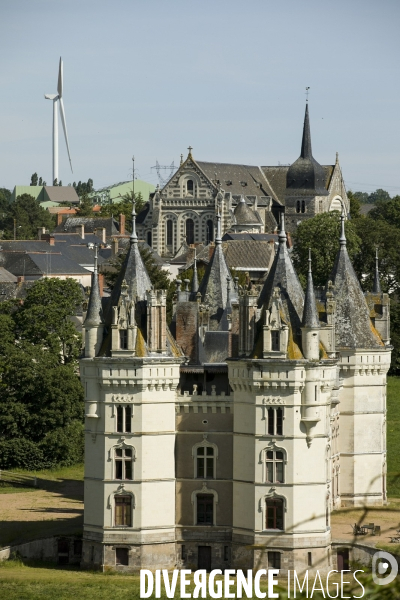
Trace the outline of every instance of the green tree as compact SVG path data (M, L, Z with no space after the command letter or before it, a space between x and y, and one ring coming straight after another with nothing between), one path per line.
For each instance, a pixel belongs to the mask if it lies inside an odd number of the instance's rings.
M362 204L369 203L369 194L365 192L360 192L356 191L355 193L351 192L356 199Z
M30 186L37 186L38 184L38 176L36 172L34 173L33 173L31 177L31 181Z
M79 208L79 213L78 211L79 216L86 217L91 217L95 216L93 212L93 203L91 198L85 193L81 198Z
M374 192L372 192L369 196L369 203L373 203L384 202L389 201L391 197L390 196L388 192L382 189L378 189Z
M361 206L361 202L358 196L350 191L348 191L347 194L350 204L350 214L352 220L361 216L360 210Z
M121 214L125 215L126 219L125 222L127 231L132 231L132 201L133 193L129 192L122 197L120 201L105 205L102 206L98 216L105 217L115 216ZM141 193L137 193L135 196L135 208L136 214L139 214L145 205L146 204Z
M339 248L340 226L340 213L336 212L323 213L305 221L300 224L294 237L293 260L296 270L303 285L305 285L308 268L308 257L309 249L311 247L313 279L316 286L325 286L333 267L335 258ZM361 241L356 232L355 226L352 221L345 221L345 229L347 241L347 247L351 260L358 253Z
M25 194L17 197L16 201L10 204L6 215L0 218L0 228L4 230L3 237L6 239L13 239L14 235L14 220L15 218L16 234L18 239L37 239L37 231L40 226L50 230L54 227L55 221L51 214L41 207L37 201L31 195Z
M56 177L53 182L53 186L58 186L58 180Z
M398 195L388 200L380 200L376 202L376 206L370 211L369 216L370 218L378 220L384 220L389 224L394 226L400 229L400 196Z
M83 298L80 286L75 279L60 280L56 278L44 278L36 282L29 291L23 304L14 317L19 338L35 345L43 344L48 348L64 363L74 363L79 355L81 347L81 339L71 318L82 303Z
M43 182L42 177L39 177L39 180L38 185L41 186L43 185Z

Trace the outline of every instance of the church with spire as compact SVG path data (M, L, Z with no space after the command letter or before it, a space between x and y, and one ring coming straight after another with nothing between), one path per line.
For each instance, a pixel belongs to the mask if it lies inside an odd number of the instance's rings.
M301 222L323 212L335 211L349 213L349 204L337 153L335 163L328 165L320 165L312 154L309 110L307 101L305 113L300 156L292 165L260 166L200 161L194 158L193 148L189 147L186 161L181 156L181 163L177 171L163 187L156 190L137 219L138 234L162 257L174 257L183 245L214 243L215 239L217 195L222 193L221 214L221 233L275 233L283 211L286 215L287 232L294 233Z
M86 320L84 354L79 366L85 393L85 473L83 549L82 567L136 572L140 569L269 569L326 572L337 567L337 546L331 535L331 512L344 506L381 506L386 503L386 377L391 357L389 299L380 287L378 257L372 291L363 293L348 254L343 209L336 261L324 288L314 287L310 254L306 290L302 289L288 250L286 224L296 212L296 202L313 202L312 188L325 203L329 196L322 193L322 167L312 158L307 110L301 156L286 172L288 203L281 215L276 254L263 286L258 287L249 280L243 285L232 277L223 254L221 240L226 210L226 195L221 185L215 186L215 248L200 284L195 255L192 280L176 280L172 322L166 323L166 291L153 289L138 248L135 209L129 248L115 287L107 300L100 298L96 256ZM239 198L240 209L248 220L256 210Z

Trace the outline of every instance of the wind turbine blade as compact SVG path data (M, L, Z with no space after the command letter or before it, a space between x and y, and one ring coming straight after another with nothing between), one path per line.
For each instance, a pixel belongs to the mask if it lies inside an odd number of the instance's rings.
M58 84L57 88L58 94L60 98L62 97L63 85L63 65L61 57L60 58L59 69Z
M68 139L67 130L66 124L64 107L62 97L59 97L60 113L66 143L69 160L71 169L71 172L73 172L71 159L70 154Z

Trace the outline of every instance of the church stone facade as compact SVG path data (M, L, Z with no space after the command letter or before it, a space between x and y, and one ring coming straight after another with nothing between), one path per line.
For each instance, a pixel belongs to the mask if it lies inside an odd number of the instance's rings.
M166 292L153 289L138 250L135 221L128 254L108 304L102 309L95 266L85 329L85 355L80 364L86 399L85 502L82 566L92 568L136 571L141 568L238 569L270 568L327 571L337 564L331 544L330 514L340 506L380 506L386 502L386 375L390 365L389 302L380 289L378 265L372 292L363 294L347 252L343 218L335 265L325 289L313 289L311 257L306 292L302 290L288 252L284 219L280 223L279 246L262 290L250 284L241 287L232 279L221 248L222 222L227 219L225 191L219 190L213 200L217 205L215 251L199 286L195 262L192 282L178 280L172 324L166 325Z
M229 232L271 233L276 230L281 214L285 211L287 232L294 232L301 221L320 213L336 210L348 214L349 204L337 154L335 164L321 166L312 155L309 113L307 104L305 115L300 157L290 166L257 166L208 162L195 160L191 146L186 159L169 181L162 189L157 189L142 212L138 215L137 226L139 237L147 242L160 256L173 257L183 244L207 244L214 241L216 225L217 194L222 193L221 214L222 234Z

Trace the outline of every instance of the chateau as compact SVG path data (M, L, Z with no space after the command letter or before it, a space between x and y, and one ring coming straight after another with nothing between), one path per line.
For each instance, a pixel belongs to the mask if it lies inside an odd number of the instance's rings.
M312 153L309 112L307 103L304 122L300 157L291 166L254 166L196 161L190 146L187 158L164 187L157 190L137 219L137 229L140 239L144 239L160 256L174 256L183 243L192 244L214 242L216 224L217 194L222 192L221 211L221 222L222 234L229 232L269 233L276 229L281 213L285 211L287 232L294 232L300 222L322 212L337 210L349 213L349 205L337 154L335 164L322 166L315 160Z
M286 243L285 218L281 218L278 249L263 288L239 287L226 266L221 244L222 224L231 218L233 197L222 190L221 178L214 197L203 166L189 155L175 183L181 195L174 198L172 187L167 186L165 199L158 193L159 213L152 244L166 244L163 227L169 214L173 223L173 238L178 245L185 231L183 211L173 222L172 203L202 203L204 214L192 210L196 236L207 231L207 220L216 220L215 250L199 286L195 260L193 280L178 281L171 327L166 324L166 292L153 289L138 249L134 214L129 250L108 304L102 309L96 264L85 323L85 355L80 364L86 399L85 452L85 503L82 565L88 568L132 570L143 568L236 569L268 568L329 570L337 564L331 543L330 514L341 506L379 506L386 502L386 375L390 365L389 300L380 290L378 264L372 292L363 294L347 252L343 213L336 263L324 289L313 288L311 256L305 294L294 269ZM329 210L329 190L322 185L322 171L311 157L306 123L300 166L295 164L286 171L300 186L299 173L314 172L314 197L309 187L289 188L285 212L290 223L310 211ZM267 211L268 196L255 195L252 212ZM306 213L295 213L299 197L305 199ZM190 191L186 171L191 174L194 195L185 198L183 191Z

